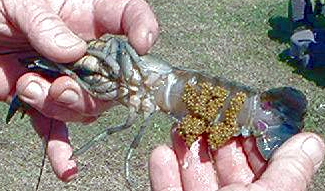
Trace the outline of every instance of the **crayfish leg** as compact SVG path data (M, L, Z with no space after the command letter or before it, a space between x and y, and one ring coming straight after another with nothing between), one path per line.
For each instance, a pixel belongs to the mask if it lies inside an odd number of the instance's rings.
M112 71L114 76L117 77L119 74L120 70L120 66L118 62L116 61L117 51L121 51L119 49L119 44L120 44L117 39L113 38L108 38L110 39L100 39L104 41L94 41L90 43L89 44L87 51L87 55L88 54L97 58L104 61L104 64L106 64L110 67Z
M153 114L152 112L145 120L143 124L140 128L137 134L134 138L131 144L128 149L125 159L124 164L125 178L128 186L131 191L132 185L130 174L130 161L132 156L133 150L134 150L138 147L141 140L145 132L145 130L148 125Z
M70 159L75 158L81 155L91 148L93 146L104 139L105 137L114 133L119 132L123 130L127 129L132 126L137 116L135 112L130 112L130 114L127 119L126 122L113 127L109 127L105 129L90 140L80 148L72 153L72 155L70 158Z
M122 64L121 65L123 76L126 81L129 81L133 73L133 69L132 71L133 66L130 54L128 54L126 47L126 42L122 42L120 43L121 49L121 53L117 58L118 62Z
M146 73L146 70L147 72L148 68L150 68L146 62L141 59L139 55L137 53L135 49L133 48L132 47L129 43L125 43L125 49L132 59L141 70L142 72Z

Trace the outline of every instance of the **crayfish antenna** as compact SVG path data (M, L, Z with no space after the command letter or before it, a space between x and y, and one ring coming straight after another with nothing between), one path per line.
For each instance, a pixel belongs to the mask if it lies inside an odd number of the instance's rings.
M24 49L12 50L4 51L0 51L0 55L7 55L14 54L25 53L34 51L35 50L31 48L29 49Z
M50 121L50 125L48 134L47 138L42 139L45 141L43 143L44 147L43 156L40 170L37 183L36 186L35 191L38 191L38 189L40 185L41 179L45 165L45 162L47 154L46 154L48 147L48 142L50 138L53 127L54 119L51 119Z

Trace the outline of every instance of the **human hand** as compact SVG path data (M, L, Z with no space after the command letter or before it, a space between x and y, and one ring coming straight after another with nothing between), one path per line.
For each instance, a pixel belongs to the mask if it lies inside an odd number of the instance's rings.
M216 151L210 152L208 149L207 144L202 138L195 142L189 150L183 141L176 131L172 131L173 149L166 146L160 146L153 151L150 158L149 166L150 178L153 191L165 191L169 190L178 191L208 191L212 190L229 191L249 191L254 191L275 190L282 191L305 190L312 177L320 166L324 157L325 146L323 140L317 135L310 133L301 133L294 136L281 146L274 154L268 163L258 153L254 138L235 138Z
M79 58L85 53L86 47L85 41L99 36L104 33L126 34L130 42L139 54L144 54L153 44L158 34L158 25L154 15L149 6L142 0L91 0L87 1L71 0L61 1L27 0L0 0L0 53L15 51L34 49L44 56L54 61L65 63L73 61ZM29 73L18 63L17 58L26 56L26 52L19 54L0 55L0 100L9 102L14 92L24 101L46 116L34 111L30 112L35 129L43 137L47 137L50 118L62 121L73 121L90 122L96 119L99 114L111 106L112 102L104 102L93 98L80 88L78 84L70 78L65 76L51 81L33 73ZM75 162L69 159L73 150L69 144L67 130L64 123L56 121L52 133L60 139L49 139L48 155L54 171L61 180L68 181L75 177L77 172Z

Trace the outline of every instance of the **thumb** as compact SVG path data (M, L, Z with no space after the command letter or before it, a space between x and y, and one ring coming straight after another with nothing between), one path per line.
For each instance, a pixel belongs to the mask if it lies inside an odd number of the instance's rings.
M282 188L282 190L305 190L312 177L317 170L320 166L324 158L324 152L325 148L323 140L318 136L314 134L310 133L301 133L293 137L276 151L270 161L268 166L266 170L259 179L253 184L269 188L265 190L278 190L278 188Z
M66 25L60 17L43 1L33 1L33 4L21 3L23 4L17 6L14 17L16 21L21 29L26 35L31 45L41 54L51 60L58 62L70 62L75 60L81 57L85 53L86 49L86 43L72 32Z

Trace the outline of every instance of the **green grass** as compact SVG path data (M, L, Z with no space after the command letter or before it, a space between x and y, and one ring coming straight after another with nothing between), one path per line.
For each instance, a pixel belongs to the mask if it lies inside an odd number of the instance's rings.
M323 127L325 112L323 117L315 113L315 108L325 101L325 90L295 72L295 68L279 60L278 56L288 45L269 39L268 32L272 29L268 23L271 17L287 17L287 1L279 0L270 1L264 0L250 0L246 1L226 0L213 1L209 0L187 0L181 1L159 0L150 0L149 2L157 16L161 29L160 37L151 52L158 55L176 66L201 70L214 75L224 76L228 79L241 82L260 90L265 90L272 87L287 86L292 86L304 91L309 101L308 114L306 118L306 129L324 136L325 132ZM80 175L76 180L68 184L59 182L52 172L48 162L42 179L41 190L95 190L99 187L108 190L125 190L123 175L123 161L126 150L138 128L133 128L122 133L113 135L96 147L79 158ZM13 124L5 125L4 121L5 113L8 107L2 103L0 112L3 117L0 121L0 169L0 188L7 190L16 190L21 189L32 190L36 183L42 156L41 144L27 119L20 120L17 116ZM137 190L150 190L147 172L147 160L151 150L157 145L165 143L169 144L169 132L171 124L166 115L158 113L154 118L132 160L133 175L136 181ZM72 144L77 147L108 125L116 124L124 120L119 116L126 116L127 110L118 108L104 114L98 121L88 126L81 126L77 124L70 124L70 131ZM325 170L324 165L315 178L309 190L315 191L324 190Z

